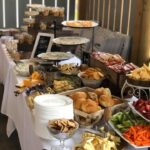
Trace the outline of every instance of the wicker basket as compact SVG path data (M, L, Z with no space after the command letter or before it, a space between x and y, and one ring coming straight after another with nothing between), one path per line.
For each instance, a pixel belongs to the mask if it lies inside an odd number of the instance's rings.
M84 112L76 109L74 109L75 120L79 123L81 127L83 127L92 128L94 124L95 124L102 118L104 110L103 109L98 111L94 113L90 113L90 114ZM89 91L90 92L94 91L94 89L87 87L82 87L84 88L80 88L73 90L71 90L66 92L60 93L63 95L69 95L76 92L81 91L85 92Z
M75 119L80 125L82 127L92 128L94 124L95 125L98 121L99 122L103 115L104 109L98 111L94 113L89 114L79 110L75 109L74 111L75 117Z

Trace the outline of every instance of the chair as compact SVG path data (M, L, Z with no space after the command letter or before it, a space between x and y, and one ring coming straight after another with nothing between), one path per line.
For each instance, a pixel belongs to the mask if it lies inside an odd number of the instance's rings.
M99 51L106 52L114 54L119 54L127 61L129 60L131 40L131 37L127 35L119 33L120 32L114 32L110 30L100 27L96 27L94 31L95 31L94 36L94 51ZM89 30L85 29L78 31L77 32L77 29L73 31L76 32L80 33L80 36L89 38L91 40L89 41L92 41L92 29ZM82 47L82 50L86 52L91 52L92 43L91 45L91 43L92 42L88 43ZM78 53L80 49L80 48L78 46L77 51Z

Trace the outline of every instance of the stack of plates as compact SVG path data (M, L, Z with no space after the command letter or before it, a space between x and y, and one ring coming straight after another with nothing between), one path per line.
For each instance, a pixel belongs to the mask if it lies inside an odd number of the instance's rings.
M35 131L37 135L45 139L50 139L52 140L53 138L50 134L47 128L48 122L49 120L65 118L68 119L72 119L74 118L73 107L73 101L68 97L61 95L50 94L47 94L38 96L34 99L35 103Z

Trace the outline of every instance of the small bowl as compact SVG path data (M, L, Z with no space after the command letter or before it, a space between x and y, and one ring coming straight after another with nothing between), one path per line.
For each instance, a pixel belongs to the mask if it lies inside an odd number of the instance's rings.
M101 84L104 78L100 78L99 80L93 80L84 78L81 76L85 73L84 72L80 72L79 74L78 72L78 77L81 79L84 86L94 88L98 88Z
M76 122L75 121L76 125L76 128L72 130L69 131L71 132L64 133L66 132L61 132L61 131L49 126L50 125L47 126L48 130L50 133L51 134L53 134L51 135L57 139L63 139L63 140L71 138L75 133L78 129L79 128L79 124ZM56 119L57 120L52 120L54 121L58 120Z

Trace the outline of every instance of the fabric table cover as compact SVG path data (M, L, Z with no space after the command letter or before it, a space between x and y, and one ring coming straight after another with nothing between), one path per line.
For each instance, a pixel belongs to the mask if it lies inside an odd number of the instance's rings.
M14 70L15 63L12 60L9 55L4 46L0 44L0 80L4 85L4 92L3 96L1 112L6 115L8 116L7 129L7 133L8 137L10 136L12 132L16 129L17 130L20 143L21 147L22 150L40 150L45 149L50 150L50 146L56 144L54 143L58 143L58 141L52 141L44 139L42 139L35 134L34 129L34 116L33 114L28 107L26 103L26 95L24 94L20 94L19 96L15 96L14 92L15 88L15 85L23 80L23 78L19 76L17 76ZM80 141L79 134L82 132L78 131L74 136L72 139L66 141L67 146L68 145L74 145L74 143L78 143ZM130 146L129 146L125 149L128 150L134 150L134 148ZM147 149L143 149L141 150L145 150Z

